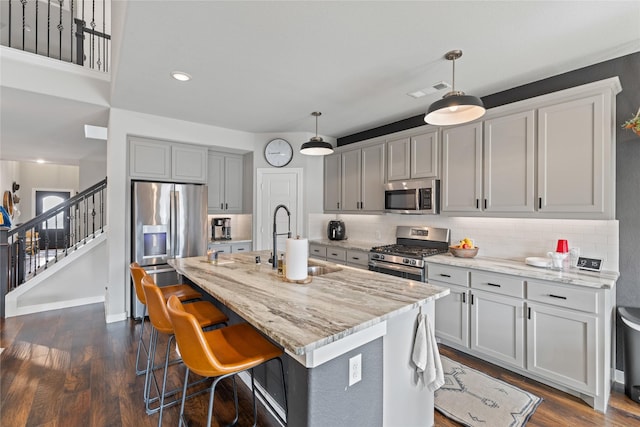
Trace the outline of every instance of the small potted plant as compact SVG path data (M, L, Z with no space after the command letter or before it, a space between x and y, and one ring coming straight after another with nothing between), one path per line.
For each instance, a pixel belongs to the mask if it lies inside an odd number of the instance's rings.
M634 117L627 121L623 124L623 128L629 129L634 132L639 136L640 136L640 108L637 113Z

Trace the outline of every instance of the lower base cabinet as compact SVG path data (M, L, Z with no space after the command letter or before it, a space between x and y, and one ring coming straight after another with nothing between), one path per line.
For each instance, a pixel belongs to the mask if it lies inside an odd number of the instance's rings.
M611 387L612 343L615 290L583 287L483 271L428 263L428 283L450 288L450 294L435 303L435 332L438 339L444 344L495 363L504 362L504 367L569 392L582 398L598 411L606 412Z
M311 243L309 246L309 257L329 261L339 264L347 265L363 269L368 269L368 251L341 248L334 246L327 246L315 243Z

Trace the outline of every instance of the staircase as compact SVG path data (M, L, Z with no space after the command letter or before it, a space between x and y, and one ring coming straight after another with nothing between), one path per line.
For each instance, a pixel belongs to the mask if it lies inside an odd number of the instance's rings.
M27 222L13 228L0 227L0 318L8 317L104 301L104 292L106 285L107 234L105 205L107 178Z

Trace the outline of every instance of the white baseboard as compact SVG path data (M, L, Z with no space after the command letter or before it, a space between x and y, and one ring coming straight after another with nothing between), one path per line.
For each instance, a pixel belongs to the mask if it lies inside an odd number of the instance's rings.
M127 320L128 316L126 312L122 312L124 313L121 313L106 315L105 318L106 323L112 323Z
M11 317L42 312L73 307L97 303L104 302L104 296L93 296L95 297L80 298L71 300L32 305L23 307L17 307Z

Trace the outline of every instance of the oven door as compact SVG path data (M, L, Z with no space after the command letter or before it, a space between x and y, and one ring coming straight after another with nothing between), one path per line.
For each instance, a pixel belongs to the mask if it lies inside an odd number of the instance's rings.
M369 270L398 277L422 282L426 282L425 271L423 268L412 267L403 265L377 261L373 260L369 260Z

